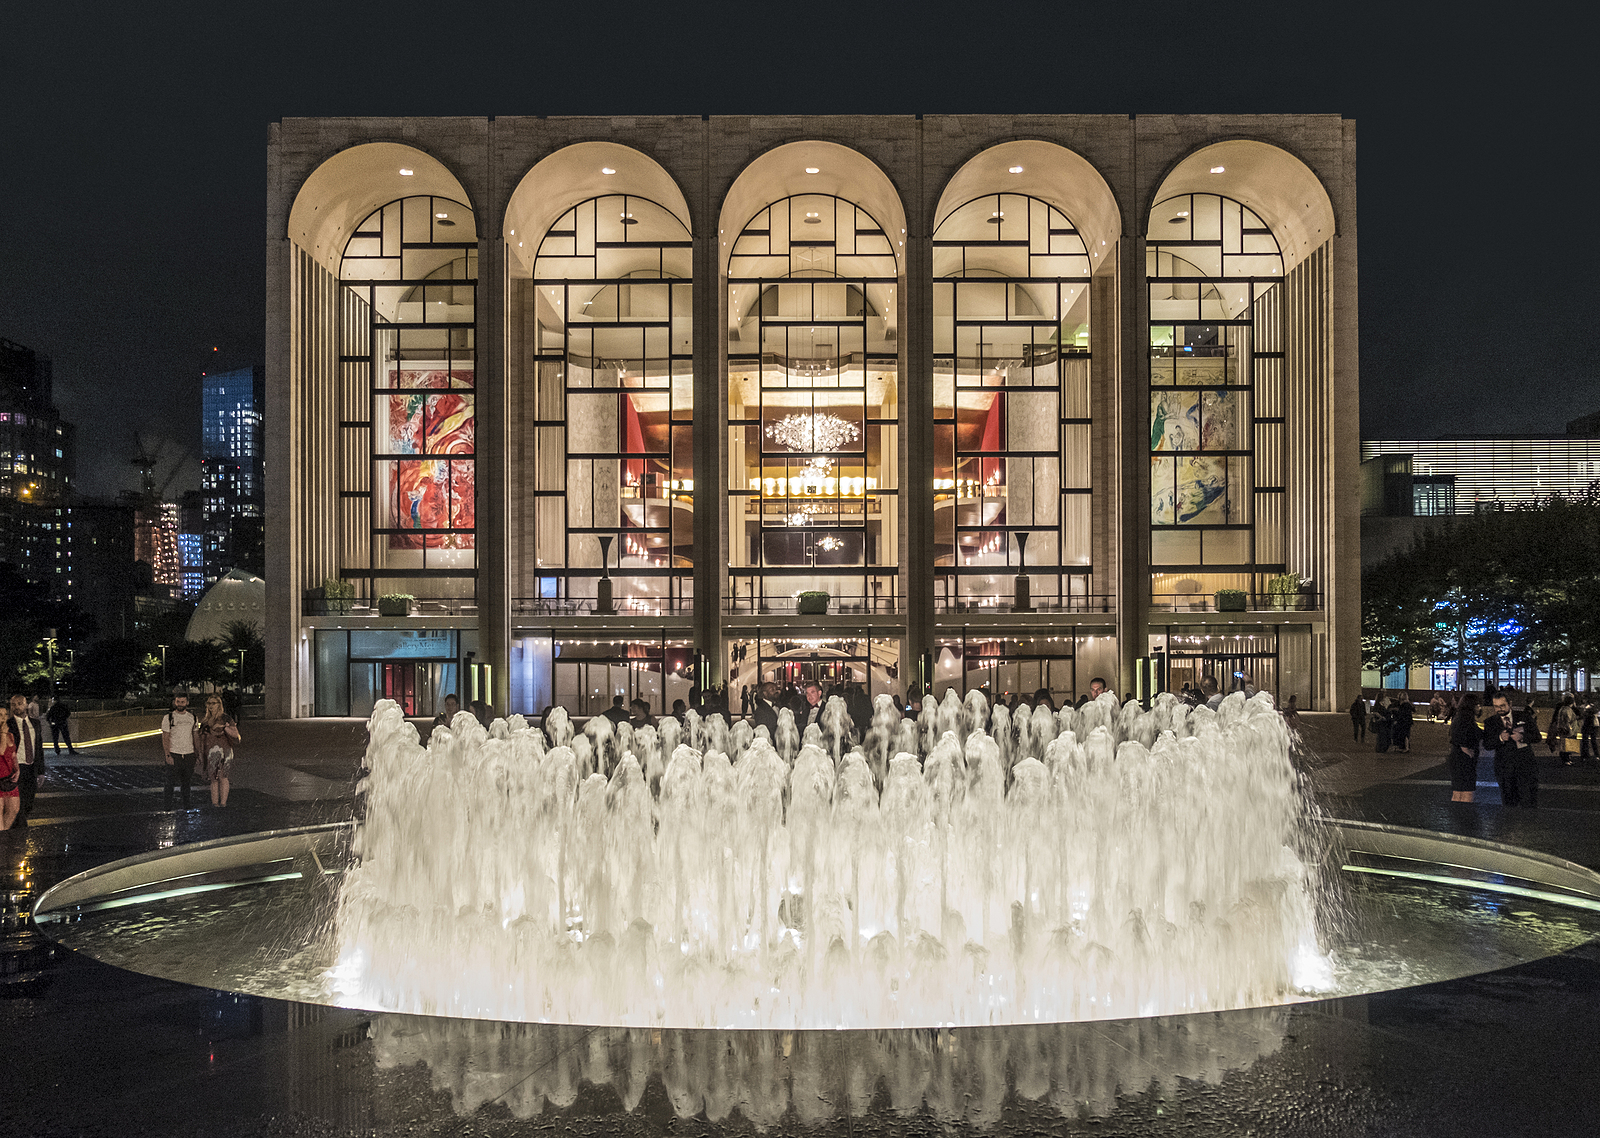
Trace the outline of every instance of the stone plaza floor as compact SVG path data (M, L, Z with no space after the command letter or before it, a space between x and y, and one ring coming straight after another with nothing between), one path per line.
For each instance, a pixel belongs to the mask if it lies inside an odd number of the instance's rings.
M34 930L27 914L40 892L68 876L107 861L175 844L351 817L364 743L363 724L345 721L246 722L229 807L216 810L198 787L191 809L165 809L159 740L153 737L94 747L50 765L29 827L0 834L0 1036L10 1060L0 1081L0 1134L42 1138L101 1135L466 1135L756 1132L757 1104L684 1110L681 1087L669 1075L628 1090L591 1075L628 1042L599 1028L553 1029L517 1051L518 1029L437 1021L469 1041L451 1051L452 1070L378 1064L372 1014L237 995L127 973L57 946ZM1240 1042L1261 1025L1251 1012L1079 1026L1046 1038L1027 1029L959 1029L906 1044L988 1055L990 1065L955 1087L949 1110L907 1109L865 1071L902 1044L870 1033L810 1032L798 1049L810 1057L803 1094L798 1073L784 1085L791 1105L764 1125L767 1132L1412 1135L1600 1134L1600 942L1465 980L1288 1007L1277 1016L1272 1048ZM1565 767L1544 756L1538 810L1504 808L1485 763L1477 803L1450 804L1443 724L1417 723L1409 755L1354 742L1344 714L1304 714L1303 765L1329 814L1485 838L1539 850L1600 870L1600 767ZM1075 1105L1018 1093L1028 1048L1117 1068L1120 1077ZM1203 1078L1141 1076L1144 1049L1161 1050L1161 1034L1243 1057ZM716 1032L639 1033L653 1046L723 1056L730 1071L756 1052L789 1056L790 1041L737 1043ZM570 1087L560 1107L517 1118L517 1088L554 1079Z

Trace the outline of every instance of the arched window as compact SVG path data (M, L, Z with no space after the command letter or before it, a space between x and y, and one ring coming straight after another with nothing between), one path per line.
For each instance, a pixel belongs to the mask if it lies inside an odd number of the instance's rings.
M729 341L729 481L728 536L730 604L735 610L793 611L799 592L827 591L837 612L897 608L900 531L898 476L897 268L891 238L869 213L843 197L805 193L773 202L750 219L733 243L728 269Z
M425 195L392 200L358 223L345 245L339 273L348 298L340 331L342 451L340 487L345 519L347 573L365 559L372 593L408 592L423 596L472 595L475 570L475 353L474 336L478 241L472 210L457 200Z
M1147 251L1151 361L1150 432L1153 603L1159 608L1207 608L1215 591L1265 592L1266 577L1283 571L1283 355L1281 305L1283 258L1271 229L1242 203L1219 195L1195 193L1165 199L1152 210Z
M576 611L591 608L603 572L613 576L616 603L625 610L656 613L683 611L692 601L694 521L691 233L669 209L642 197L618 194L587 199L551 224L537 247L531 280L517 282L523 352L532 357L519 390L512 392L513 479L520 480L521 524L513 528L525 546L531 537L533 558L523 556L522 578L534 585L523 606L534 611Z
M1092 589L1089 286L1091 259L1074 223L1059 210L1030 195L987 194L952 210L933 235L934 283L935 558L941 606L1010 604L1017 567L1028 565L1034 602L1041 608L1083 608Z

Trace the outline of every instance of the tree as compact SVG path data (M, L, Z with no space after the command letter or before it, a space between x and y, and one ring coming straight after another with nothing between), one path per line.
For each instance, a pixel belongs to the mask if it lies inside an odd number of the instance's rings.
M1571 685L1578 669L1600 660L1600 587L1592 568L1600 558L1600 482L1573 498L1554 496L1536 504L1512 508L1497 506L1463 517L1447 529L1424 534L1411 549L1368 568L1363 575L1363 655L1368 667L1389 671L1427 660L1455 658L1459 672L1470 658L1492 665L1533 666L1565 670Z
M73 675L73 692L86 698L119 699L131 692L144 688L151 674L150 658L143 645L134 639L119 638L100 641L77 653Z
M254 621L241 620L228 623L219 642L228 657L232 682L246 686L254 686L265 682L265 645L258 626ZM240 651L243 651L243 674L241 678L238 665Z

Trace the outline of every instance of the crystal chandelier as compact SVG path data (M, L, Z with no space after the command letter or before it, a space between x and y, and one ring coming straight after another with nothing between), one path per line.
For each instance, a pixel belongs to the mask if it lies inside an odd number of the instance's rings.
M860 432L856 425L831 414L819 413L810 415L788 415L767 427L766 432L768 438L795 451L816 453L836 451L846 444L859 438Z

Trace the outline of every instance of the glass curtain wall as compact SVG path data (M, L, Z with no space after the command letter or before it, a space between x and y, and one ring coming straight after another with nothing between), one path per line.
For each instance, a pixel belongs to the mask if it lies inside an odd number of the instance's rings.
M1206 193L1167 198L1152 211L1147 257L1151 366L1150 416L1152 600L1157 610L1209 610L1219 589L1264 594L1268 577L1283 571L1283 400L1280 308L1283 258L1272 232L1257 215L1232 199Z
M514 397L521 431L524 528L532 538L534 567L522 568L528 594L516 602L523 612L574 612L592 610L600 576L610 574L620 610L655 614L688 611L692 606L694 520L691 235L683 221L655 202L625 194L587 199L562 216L543 236L534 263L530 314L534 359Z
M846 199L825 195L798 195L773 203L751 219L734 241L729 268L728 516L729 606L735 611L793 611L800 592L826 591L837 612L898 611L900 544L896 263L891 240L877 220Z
M1044 202L1017 194L992 194L970 201L950 214L934 234L935 566L939 607L948 610L1010 605L1018 566L1028 565L1034 607L1057 611L1087 608L1092 586L1089 365L1089 255L1071 219Z
M405 592L422 597L472 597L475 573L475 313L478 238L472 211L462 203L440 197L416 196L389 202L362 221L348 239L339 271L346 292L340 328L342 575L365 582L367 598L386 592Z

